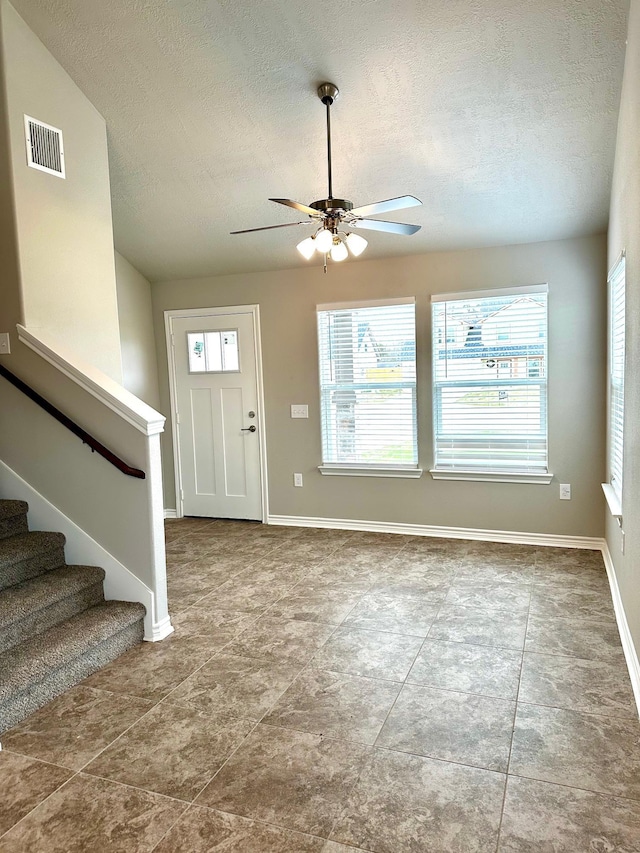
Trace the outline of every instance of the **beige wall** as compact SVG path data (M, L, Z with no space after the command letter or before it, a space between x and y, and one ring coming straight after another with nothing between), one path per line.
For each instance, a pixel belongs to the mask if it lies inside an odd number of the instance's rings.
M10 147L9 154L22 293L23 319L28 327L44 330L55 335L82 358L116 380L121 381L120 345L118 327L106 129L104 120L6 0L1 0L2 52L6 85L5 95ZM24 134L24 113L61 129L63 133L66 163L66 180L27 167Z
M610 218L608 263L612 266L622 249L626 249L626 327L625 406L623 491L623 524L625 535L625 554L621 550L621 535L616 523L606 511L606 534L627 619L637 653L640 657L640 349L640 25L640 0L631 0L627 48L616 151Z
M603 535L603 501L600 485L604 471L605 383L606 242L603 235L573 240L370 261L359 260L331 266L325 276L320 265L294 270L157 283L152 287L161 394L161 411L169 413L167 364L162 311L169 309L259 303L261 314L268 455L270 512L274 514L370 520L558 534L597 536ZM429 300L432 293L532 284L549 282L550 327L549 366L550 467L555 476L551 486L434 481L427 472L419 480L321 476L317 469L321 456L315 305L319 303L416 295L417 307L419 456L421 466L428 470L432 461ZM164 446L166 503L173 507L175 493L171 460L171 436L167 429ZM289 415L290 403L308 403L309 420L292 420ZM558 482L572 483L572 501L559 501ZM305 488L293 488L292 472L303 472Z
M122 385L156 410L159 406L159 396L157 366L152 314L151 287L148 281L123 256L115 252L115 265L122 362Z

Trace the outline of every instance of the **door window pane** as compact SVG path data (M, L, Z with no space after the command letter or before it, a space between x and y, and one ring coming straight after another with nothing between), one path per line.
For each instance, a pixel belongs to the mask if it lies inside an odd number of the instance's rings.
M190 373L239 372L238 330L225 330L212 332L187 332L187 339Z

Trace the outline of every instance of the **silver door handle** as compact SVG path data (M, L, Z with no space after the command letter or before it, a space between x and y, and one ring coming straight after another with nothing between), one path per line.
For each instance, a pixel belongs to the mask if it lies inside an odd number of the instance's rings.
M251 425L250 427L246 428L242 428L241 431L248 431L253 433L257 429L255 425Z

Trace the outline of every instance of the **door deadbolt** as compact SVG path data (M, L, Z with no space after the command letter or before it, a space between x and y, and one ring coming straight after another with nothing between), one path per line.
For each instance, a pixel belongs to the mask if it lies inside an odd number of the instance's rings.
M253 433L257 429L255 425L251 425L250 427L246 428L242 428L241 431L248 431Z
M249 411L248 416L250 418L255 418L256 414L255 411Z

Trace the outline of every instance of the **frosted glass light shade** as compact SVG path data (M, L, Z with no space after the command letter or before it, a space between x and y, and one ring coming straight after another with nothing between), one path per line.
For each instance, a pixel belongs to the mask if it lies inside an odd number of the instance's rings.
M327 253L331 250L333 243L333 234L328 229L322 229L315 237L315 246L317 251L323 254Z
M307 237L296 246L297 249L305 259L310 260L314 253L316 249L316 243L313 237Z
M337 262L345 260L348 256L348 252L347 247L338 237L334 242L330 252L330 256L333 261Z
M368 241L359 235L354 233L349 233L346 237L346 243L351 253L356 257L362 254L368 245Z

